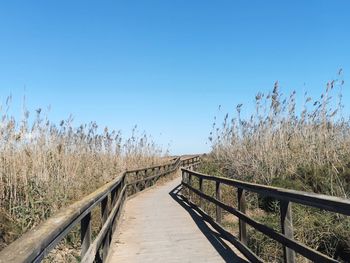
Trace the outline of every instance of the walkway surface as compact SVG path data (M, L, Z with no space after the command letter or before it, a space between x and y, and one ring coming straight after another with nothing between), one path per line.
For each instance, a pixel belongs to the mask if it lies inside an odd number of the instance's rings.
M213 263L218 262L245 262L237 255L234 249L225 243L213 229L203 221L199 215L179 200L177 193L179 189L180 181L180 177L173 180L140 193L126 202L121 222L112 240L110 254L109 252L108 263L123 262L133 263L138 262L209 262Z

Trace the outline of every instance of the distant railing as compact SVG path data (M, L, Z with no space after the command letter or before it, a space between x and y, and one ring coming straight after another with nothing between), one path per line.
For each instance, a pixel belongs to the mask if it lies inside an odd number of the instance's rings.
M209 221L216 230L236 247L252 262L263 262L263 260L253 253L247 246L247 235L246 224L248 224L257 230L283 245L284 255L284 262L290 263L295 261L295 252L315 262L339 262L293 239L293 232L291 203L296 203L350 216L350 200L324 195L273 187L245 182L221 177L217 177L203 174L186 169L182 169L182 185L184 189L188 189L188 193L183 191L184 197L201 215ZM269 227L254 220L246 214L246 192L253 192L265 196L272 197L279 201L281 226L282 234ZM228 231L221 226L222 213L222 209L238 217L239 221L239 240ZM237 189L238 205L236 208L222 202L221 189L221 185L225 185L233 187ZM204 199L216 205L216 218L214 219L201 209ZM214 181L216 185L215 192L215 198L205 193L203 186L203 180ZM196 194L199 198L199 205L197 206L191 199L191 192ZM194 187L193 177L198 179L198 188Z
M63 209L55 215L47 220L37 227L25 234L20 238L5 248L0 253L0 263L4 263L41 262L58 243L65 238L72 229L80 223L81 247L81 262L105 262L113 233L117 225L123 207L127 197L153 185L158 179L166 175L176 172L180 166L186 167L198 164L199 156L185 158L175 158L167 164L122 172L112 181L106 184L81 200ZM99 232L92 242L92 209L100 204L102 226Z
M181 161L181 167L186 168L190 168L192 170L196 169L200 163L200 157L198 156L193 156L195 157L191 157L183 158Z

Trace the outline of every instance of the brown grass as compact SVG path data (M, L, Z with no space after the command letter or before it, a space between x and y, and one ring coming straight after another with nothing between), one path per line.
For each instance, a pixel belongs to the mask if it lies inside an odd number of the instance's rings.
M62 121L57 125L53 123L38 109L33 121L29 121L29 113L26 109L23 120L17 120L9 114L10 97L3 112L0 108L1 119L0 135L0 248L11 242L23 233L29 230L56 211L98 188L100 186L113 178L119 172L127 167L132 168L154 164L162 161L162 156L167 155L153 141L151 137L145 134L140 134L134 127L131 138L123 139L120 131L111 131L107 128L101 131L94 122L74 128L72 118Z
M216 117L209 139L212 144L212 150L208 160L202 164L202 171L211 174L225 176L246 181L348 198L350 193L350 118L343 115L342 91L344 83L340 71L337 79L327 83L326 88L319 98L314 100L305 93L302 107L297 107L295 90L287 98L281 93L277 81L272 92L266 95L258 93L255 98L255 113L246 119L242 117L242 103L236 107L236 114L230 119L227 113L220 126ZM331 256L340 255L348 252L350 247L350 220L346 217L318 210L295 205L293 209L294 216L295 238L305 244ZM260 233L249 229L249 245L256 253L269 262L280 262L282 256L280 247ZM249 200L248 206L254 218L280 231L278 211L274 212L270 209L275 205L273 201L258 199L256 195ZM298 256L298 262L306 261ZM263 209L264 213L255 213Z
M345 189L344 181L349 174L350 156L350 119L342 116L342 93L343 81L338 79L329 83L319 99L313 100L305 94L305 100L300 113L297 109L295 91L286 98L280 93L277 82L272 92L267 95L259 93L256 97L256 112L247 119L241 117L242 104L237 106L237 115L229 121L228 113L219 128L215 123L210 139L212 143L212 156L229 175L238 178L266 184L277 184L279 179L298 179L307 183L304 190L310 190L316 192L344 197L348 197L349 189ZM298 184L298 188L304 187Z

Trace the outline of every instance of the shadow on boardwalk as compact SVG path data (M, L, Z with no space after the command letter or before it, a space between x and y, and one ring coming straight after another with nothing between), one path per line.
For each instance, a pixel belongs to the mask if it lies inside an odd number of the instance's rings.
M173 189L169 194L173 199L187 211L194 221L200 230L220 255L225 262L235 262L239 263L243 262L245 263L249 261L244 260L240 257L223 241L223 237L218 233L210 228L207 224L205 219L193 209L189 203L185 201L179 193L182 187L179 185Z

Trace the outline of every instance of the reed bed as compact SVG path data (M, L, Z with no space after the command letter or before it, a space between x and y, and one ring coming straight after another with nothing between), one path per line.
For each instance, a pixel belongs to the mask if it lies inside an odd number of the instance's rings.
M36 110L34 118L30 120L28 111L24 110L24 117L19 120L9 115L10 101L9 97L4 108L0 112L1 116L0 131L0 249L8 244L25 232L32 228L61 208L79 199L110 180L122 170L126 168L133 168L161 163L167 153L154 143L153 139L146 134L138 132L136 126L133 130L130 138L123 139L121 132L107 129L99 129L95 121L75 128L71 117L56 124L51 121L43 113L41 109Z
M295 90L289 95L285 97L281 92L277 81L269 94L258 93L255 98L255 111L250 117L242 117L243 104L238 104L232 118L227 113L218 126L219 119L215 118L212 131L209 138L212 146L212 150L207 160L202 167L203 172L210 172L237 179L258 183L348 198L350 193L350 118L345 116L342 95L342 90L345 85L340 70L337 79L327 83L325 90L317 99L312 99L306 92L301 107L297 105L297 94ZM295 238L306 244L331 256L341 259L350 258L350 220L344 217L295 206L294 212L295 230ZM281 262L281 251L267 238L251 229L249 243L253 250L259 254L269 262ZM249 205L254 218L254 210L256 214L256 218L278 229L279 224L278 211L274 211L274 200L251 198ZM299 257L298 262L306 262Z

